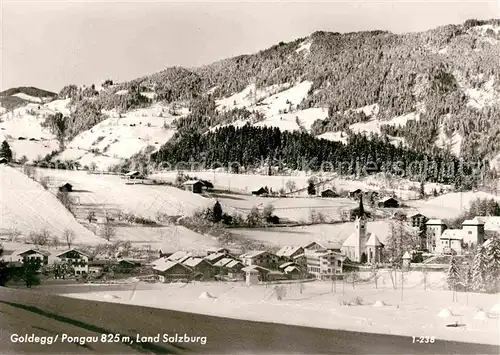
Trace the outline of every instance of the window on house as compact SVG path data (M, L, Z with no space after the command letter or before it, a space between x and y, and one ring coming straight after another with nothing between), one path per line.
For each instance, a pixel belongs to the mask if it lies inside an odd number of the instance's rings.
M472 231L468 231L468 234L472 234Z

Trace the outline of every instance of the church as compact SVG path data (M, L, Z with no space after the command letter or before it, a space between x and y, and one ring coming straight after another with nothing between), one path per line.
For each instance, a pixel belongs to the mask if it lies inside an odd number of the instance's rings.
M370 264L382 262L382 251L384 246L375 234L367 232L367 221L363 206L362 199L361 197L357 216L354 222L354 232L343 242L341 249L342 253L352 261L360 263L370 263Z

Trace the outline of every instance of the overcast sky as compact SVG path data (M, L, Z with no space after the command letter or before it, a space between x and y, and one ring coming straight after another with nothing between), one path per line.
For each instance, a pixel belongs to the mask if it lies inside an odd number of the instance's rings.
M65 84L98 84L108 78L118 81L128 80L176 65L190 67L197 66L235 55L255 52L277 43L307 36L317 30L344 32L379 29L400 33L424 30L450 23L460 23L470 18L487 19L500 17L500 0L480 1L432 1L428 0L410 1L318 1L314 2L262 1L258 2L214 1L210 2L136 1L45 1L1 0L1 39L0 90L16 86L34 86L58 92Z

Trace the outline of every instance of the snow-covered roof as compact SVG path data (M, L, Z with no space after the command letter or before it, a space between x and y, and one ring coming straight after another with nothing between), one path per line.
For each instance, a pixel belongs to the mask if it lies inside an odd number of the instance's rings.
M462 240L463 238L463 231L460 229L448 229L444 231L441 236L440 239L453 240Z
M253 271L263 271L270 272L272 271L268 269L260 266L254 265L249 265L251 266L247 266L243 268L242 267L242 271L246 272Z
M205 257L206 260L211 261L215 260L216 259L225 255L225 253L214 253L210 254L206 256Z
M132 176L139 175L139 172L137 171L131 171L127 173L126 172L125 176Z
M173 261L178 261L186 257L190 257L193 255L189 252L183 251L178 251L167 257L168 260Z
M290 257L295 253L301 249L303 248L299 246L283 246L276 254L277 256L284 257Z
M380 242L380 241L376 235L372 233L370 233L370 236L367 242L366 243L367 246L376 246L376 247L380 246L384 246L384 244Z
M182 263L187 266L192 267L194 267L202 263L203 262L209 262L205 260L205 259L197 257L191 257L181 262Z
M356 233L353 233L343 242L342 247L350 247L358 245L357 239L358 237Z
M181 185L193 185L198 183L202 183L201 181L197 180L189 180L185 182Z
M415 212L407 216L410 218L420 216L426 217L424 215L418 212Z
M484 225L484 222L482 221L477 217L474 218L470 220L466 220L461 224L464 225Z
M150 263L150 265L154 265L153 266L161 264L166 259L162 257L163 258L160 258Z
M445 225L445 223L440 219L431 219L426 222L426 225Z
M268 253L265 251L251 251L246 253L240 256L243 258L252 258L256 257L265 253Z
M384 203L382 202L386 202L392 200L396 201L398 200L392 197L386 197L381 199L378 201Z
M185 265L182 264L177 262L168 260L164 260L163 263L154 266L153 269L159 271L163 272L168 270L175 266L175 265L179 265L186 269L191 270L190 268Z
M224 266L227 268L232 268L238 265L243 265L243 263L237 260L233 260Z
M295 264L293 263L295 262L286 262L282 264L277 268L282 269L288 267Z
M67 250L61 253L56 255L58 257L59 257L67 253L72 251L85 256L89 257L89 255L76 249L72 249L74 248ZM49 253L48 255L50 255Z
M410 253L407 251L406 251L403 256L402 258L405 259L411 259Z
M223 267L227 265L229 263L235 259L229 258L224 258L218 261L218 262L214 264L214 266L219 267Z
M295 270L299 270L298 267L294 266L289 266L287 267L283 270L287 273Z
M31 251L32 252L40 254L44 256L50 256L50 253L46 251L36 249L30 248L32 249L28 249L23 252L19 253L19 255L22 255L27 253Z

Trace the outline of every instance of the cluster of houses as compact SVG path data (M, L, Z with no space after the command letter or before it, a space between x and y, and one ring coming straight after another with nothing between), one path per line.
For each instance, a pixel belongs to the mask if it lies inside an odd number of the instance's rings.
M245 281L249 284L256 283L260 281L272 281L305 278L312 276L318 279L323 279L342 274L343 263L345 259L338 246L325 245L317 242L312 242L304 246L285 246L275 253L268 251L250 251L237 257L231 254L229 250L224 248L209 250L205 256L195 256L188 252L180 251L170 254L161 254L160 258L152 263L154 273L160 282L170 282L176 280L199 280L216 279L230 281Z
M59 253L53 254L44 250L33 248L21 252L17 252L12 250L3 250L2 260L14 267L21 267L26 262L30 260L39 260L40 266L42 268L54 262L59 262L68 264L74 271L74 275L78 277L89 276L99 277L111 269L115 272L128 273L142 267L146 266L146 262L142 260L130 259L123 258L98 260L94 259L86 253L76 249L72 249Z

